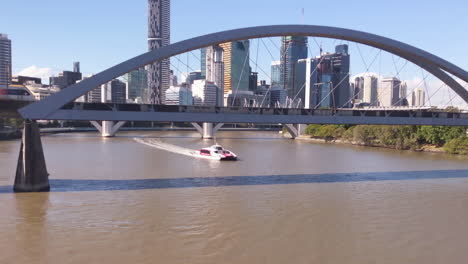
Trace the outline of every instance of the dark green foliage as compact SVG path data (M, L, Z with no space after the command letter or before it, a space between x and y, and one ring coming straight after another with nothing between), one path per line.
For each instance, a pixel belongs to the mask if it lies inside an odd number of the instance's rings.
M468 154L468 149L467 127L424 126L396 126L386 125L382 126L372 125L359 125L355 126L343 125L309 125L306 129L306 133L312 137L328 140L341 139L348 141L354 141L369 146L383 146L398 149L418 149L423 145L435 145L439 147L444 146L445 151L449 153L460 154Z

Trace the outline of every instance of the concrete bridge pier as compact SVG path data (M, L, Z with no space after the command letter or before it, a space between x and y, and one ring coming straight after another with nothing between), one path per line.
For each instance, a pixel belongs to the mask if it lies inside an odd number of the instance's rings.
M213 123L208 123L206 122L202 123L202 127L201 125L195 122L192 122L192 124L200 134L203 139L211 139L215 137L216 133L224 124L225 123L217 123L215 127Z
M115 135L118 131L126 122L127 121L120 121L116 123L113 121L102 121L102 124L98 124L100 123L96 121L91 121L91 122L96 128L101 133L102 137L114 137Z
M295 139L295 138L305 134L305 130L307 126L307 124L283 124L283 127L286 128L286 129L293 139Z
M49 175L47 171L40 135L40 132L36 121L32 120L25 120L23 132L16 173L14 185L14 192L46 192L50 191L50 187L48 177Z

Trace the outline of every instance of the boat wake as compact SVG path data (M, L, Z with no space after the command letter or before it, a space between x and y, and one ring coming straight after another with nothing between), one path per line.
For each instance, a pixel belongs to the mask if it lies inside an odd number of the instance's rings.
M182 147L167 143L165 143L158 139L150 138L134 138L135 141L148 146L167 151L174 153L193 157L197 157L194 150Z

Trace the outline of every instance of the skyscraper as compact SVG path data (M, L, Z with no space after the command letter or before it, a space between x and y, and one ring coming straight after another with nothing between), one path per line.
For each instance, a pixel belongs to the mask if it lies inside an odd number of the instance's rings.
M219 97L218 87L212 82L211 82L204 80L195 80L192 86L193 99L194 105L205 105L216 106L219 100L218 95Z
M249 87L250 66L249 59L250 40L241 40L239 41L224 43L219 45L224 51L224 94L226 94L230 91L248 91Z
M102 85L101 88L101 98L102 102L123 103L127 102L126 101L126 84L118 79L115 79L111 81Z
M49 81L50 85L60 89L63 89L67 87L76 83L82 79L82 74L79 70L79 63L75 62L74 65L74 71L64 71L57 76L55 76L49 77Z
M425 104L425 90L420 87L419 87L412 91L411 102L411 106L424 106Z
M12 60L11 41L6 34L0 34L0 88L4 88L8 87L11 83L12 75Z
M385 78L381 80L381 84L379 88L378 94L379 100L379 106L388 107L401 105L399 104L400 98L400 89L401 81L398 79L394 77L389 77L391 78Z
M148 75L147 71L143 68L142 68L135 70L127 74L127 99L147 101L146 98L147 100L148 94L147 96L148 81L147 79Z
M271 85L282 85L281 80L281 61L272 61L271 66Z
M212 82L221 89L224 90L224 50L218 45L214 45L216 46L211 46L207 48L203 49L205 55L202 59L202 65L201 78L205 78L207 81Z
M354 83L353 95L355 100L363 100L364 96L364 78L363 76L359 76L355 78Z
M296 68L296 64L298 60L307 58L308 54L308 49L307 45L308 39L304 36L286 36L282 38L282 43L280 53L281 66L280 71L280 81L284 88L287 92L288 97L293 98L297 95L293 92L301 88L294 87L296 82L294 81Z
M316 59L308 58L306 59L300 59L297 63L297 74L296 80L298 91L296 92L297 96L296 100L300 98L303 106L307 109L314 109L318 102L318 89L317 85L318 80L317 61Z
M378 104L378 78L368 75L364 76L363 97L363 101L373 106L377 106Z
M148 0L148 45L150 51L156 49L166 46L170 44L170 0ZM149 65L148 70L148 87L150 94L150 103L157 104L163 104L165 100L165 91L169 88L170 68L170 62L168 58L163 60Z

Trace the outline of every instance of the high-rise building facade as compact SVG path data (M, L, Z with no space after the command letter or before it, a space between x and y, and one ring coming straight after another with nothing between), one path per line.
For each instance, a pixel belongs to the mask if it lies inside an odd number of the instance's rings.
M101 88L101 102L124 103L126 103L126 84L118 79L115 79L111 81L102 85Z
M223 48L218 45L205 48L201 58L202 63L201 68L201 79L205 78L208 82L212 82L220 89L224 92L224 52ZM220 104L217 106L222 106L222 99Z
M52 86L61 89L63 89L78 82L78 81L82 80L82 73L78 71L80 70L79 63L75 62L74 65L74 71L64 71L57 76L55 76L49 77L49 82L51 87Z
M353 96L351 96L351 92L349 80L350 58L347 45L338 45L335 49L335 53L326 53L317 58L317 63L318 79L317 83L318 89L318 107L346 108L352 105Z
M6 34L0 34L0 88L6 88L11 84L12 74L12 54L11 41Z
M306 59L308 55L308 45L307 47L308 40L306 36L286 36L282 37L282 41L280 53L280 59L281 63L280 70L280 81L282 85L287 92L288 97L292 98L296 97L295 90L301 89L294 86L298 84L295 82L296 72L296 63L301 59Z
M425 105L425 92L423 88L419 87L412 91L411 100L411 106L417 106L421 107Z
M192 91L188 88L185 86L172 86L167 90L166 95L166 104L169 105L193 105L193 98Z
M273 61L271 64L271 85L282 85L281 80L281 61Z
M295 100L300 99L304 108L309 109L314 109L318 102L318 91L317 87L318 77L317 64L317 60L312 58L308 58L306 59L300 59L297 63L297 71L296 84L295 86L297 87L295 92L296 96Z
M378 92L379 106L387 107L396 106L400 105L400 89L401 81L398 79L394 77L389 77L391 78L385 78L381 80L381 84Z
M367 75L368 76L364 76L363 95L363 101L370 104L372 106L377 106L378 104L378 78L373 76Z
M226 94L230 91L248 91L249 87L250 65L249 60L250 40L241 40L237 41L219 44L219 46L224 50L224 94Z
M355 100L363 100L364 96L364 76L359 76L354 79L353 94Z
M126 82L127 88L127 99L133 100L144 101L142 102L147 101L148 93L148 83L147 79L148 75L147 70L146 71L144 67L139 69L135 70L127 74L127 84Z
M163 47L170 44L170 0L148 0L148 41L149 51ZM169 88L170 68L170 60L165 58L164 60L148 65L148 86L150 97L150 103L157 104L163 104L165 100L165 91Z
M195 80L193 84L192 85L192 89L193 99L194 105L204 105L215 106L217 105L219 100L220 100L219 96L222 95L222 90L221 90L212 82L211 82L204 80Z

